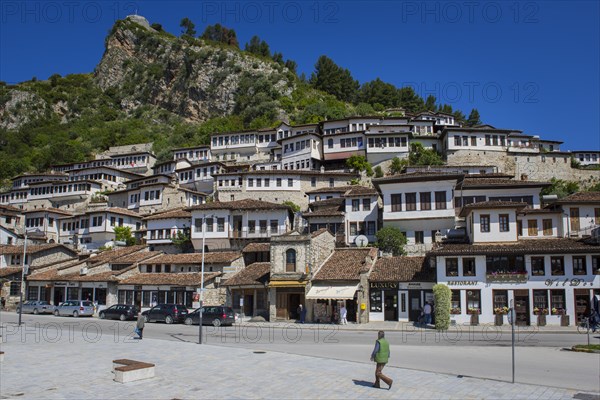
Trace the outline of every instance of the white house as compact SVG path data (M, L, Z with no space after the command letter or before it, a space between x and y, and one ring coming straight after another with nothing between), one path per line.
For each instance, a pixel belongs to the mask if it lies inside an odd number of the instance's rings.
M461 213L468 221L468 240L463 243L442 242L428 254L435 258L437 267L437 282L448 285L452 290L452 318L459 324L482 323L506 323L505 309L514 305L516 314L516 323L520 325L575 325L587 311L588 313L591 296L598 293L600 268L600 246L598 241L565 239L556 237L520 238L517 234L517 224L512 220L526 204L520 203L496 202L482 202L464 207Z
M374 243L377 240L375 236L378 229L379 210L378 201L378 193L375 189L367 187L355 185L350 187L343 195L344 199L346 235L346 244L355 245L362 247L367 245L368 243L357 243L358 236L363 235L367 237L369 243Z
M383 226L394 226L401 230L407 238L408 242L407 250L411 253L421 255L432 247L438 232L443 235L450 229L455 228L454 189L457 183L463 179L463 175L454 173L424 173L410 173L375 179L373 183L380 193L383 201L383 211L382 218Z
M563 212L562 216L563 224L566 228L565 232L571 237L580 237L586 235L590 235L592 230L600 226L600 192L578 192L564 198L556 202L558 205L562 206Z
M178 233L180 232L189 234L191 227L191 212L179 208L173 210L152 214L143 218L146 225L146 232L145 239L151 250L161 251L165 253L175 253L181 251L177 247L173 245L172 238L177 237Z
M243 248L248 242L261 240L265 241L274 236L284 234L292 228L291 212L288 206L257 200L246 199L226 202L215 202L198 205L187 209L191 214L192 223L191 238L195 249L202 249L202 241L204 236L206 248L210 250L221 249L227 249L235 247Z
M600 165L600 151L588 151L583 150L579 151L572 151L573 160L574 159L579 162L581 166L594 165Z

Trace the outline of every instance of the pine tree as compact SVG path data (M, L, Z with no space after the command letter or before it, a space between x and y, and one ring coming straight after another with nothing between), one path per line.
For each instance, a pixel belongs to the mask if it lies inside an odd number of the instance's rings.
M195 24L188 18L186 17L182 19L179 26L185 30L181 33L192 37L196 35Z
M425 109L429 111L436 111L436 97L430 94L427 98L425 102Z
M217 23L218 24L207 26L201 37L203 39L212 41L222 43L236 47L239 47L236 34L234 30L223 26Z
M471 127L482 124L482 122L480 119L480 115L477 109L473 108L470 113L466 123L467 126Z
M386 108L398 107L400 104L400 93L394 85L384 82L379 78L363 84L360 89L358 97L358 101L372 105L379 104Z
M315 65L315 71L312 75L310 81L311 85L317 89L333 95L340 100L350 102L354 102L357 97L360 84L352 76L349 70L340 67L329 58L324 55L320 57Z
M424 104L423 100L420 96L416 94L412 87L408 86L402 88L398 90L400 97L400 106L404 108L408 112L414 113L419 111L424 108Z
M263 40L262 40L257 36L255 34L245 46L245 51L258 55L265 57L271 57L270 49L268 44Z

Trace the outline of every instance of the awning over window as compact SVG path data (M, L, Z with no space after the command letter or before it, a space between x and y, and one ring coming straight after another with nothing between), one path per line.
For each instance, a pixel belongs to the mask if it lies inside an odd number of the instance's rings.
M305 287L307 283L306 281L284 280L286 281L270 281L269 285L267 286L272 287Z
M306 296L306 299L329 299L340 300L353 299L356 291L357 291L359 283L351 285L345 285L327 286L313 285Z

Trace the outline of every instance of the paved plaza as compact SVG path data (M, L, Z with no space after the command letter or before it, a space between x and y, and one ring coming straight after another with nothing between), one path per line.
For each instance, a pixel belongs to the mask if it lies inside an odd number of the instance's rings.
M24 330L7 324L2 331L1 351L5 352L4 360L0 365L0 398L42 399L75 398L79 399L120 398L184 399L189 398L325 398L329 399L370 398L411 399L415 398L474 399L598 399L597 394L543 386L511 383L391 367L386 367L384 372L395 380L391 390L371 388L375 364L344 361L328 358L302 356L264 350L224 347L214 345L152 339L137 340L114 334L99 334L92 324L88 330L71 331L63 325L50 326L40 329L29 326ZM123 384L113 382L112 359L127 358L156 364L156 378Z

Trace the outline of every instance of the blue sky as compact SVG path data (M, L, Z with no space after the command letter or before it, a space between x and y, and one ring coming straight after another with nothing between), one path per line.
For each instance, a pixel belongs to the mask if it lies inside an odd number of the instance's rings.
M36 77L43 80L55 72L61 74L91 72L102 56L105 37L115 20L137 11L151 22L161 23L168 32L179 34L179 21L186 16L195 22L199 33L209 24L219 23L235 29L242 46L255 34L267 41L272 49L297 62L300 70L309 76L318 57L325 54L350 71L361 83L378 78L399 86L411 85L424 97L430 94L468 114L473 107L478 108L484 121L500 128L513 128L549 139L564 140L564 150L600 149L600 2L596 1L324 1L104 1L4 1L0 3L0 80L13 83Z

